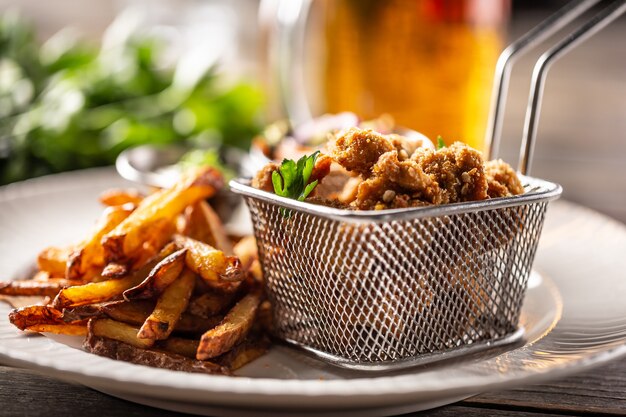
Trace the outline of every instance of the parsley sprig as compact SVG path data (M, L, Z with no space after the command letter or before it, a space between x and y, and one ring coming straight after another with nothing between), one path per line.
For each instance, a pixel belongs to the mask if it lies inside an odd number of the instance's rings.
M288 159L284 159L278 171L272 172L272 181L275 193L280 196L303 201L313 190L318 183L318 180L309 183L310 178L317 158L320 152L318 151L309 156L304 155L297 162Z
M446 145L441 135L438 135L437 140L437 150L439 150L445 147L446 147Z

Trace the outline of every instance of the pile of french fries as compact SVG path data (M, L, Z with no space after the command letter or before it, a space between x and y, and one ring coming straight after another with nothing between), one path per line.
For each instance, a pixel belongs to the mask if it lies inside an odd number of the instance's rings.
M206 201L223 186L223 179L216 170L207 167L189 172L171 189L158 190L146 197L133 190L111 190L101 194L101 201L106 207L96 226L83 241L69 247L44 249L38 256L38 270L31 279L0 283L0 296L43 296L43 302L15 309L9 315L10 321L21 330L85 336L84 348L96 354L134 363L182 371L227 374L264 354L270 344L266 336L268 304L263 300L261 271L257 257L255 239L247 236L233 246L218 217Z

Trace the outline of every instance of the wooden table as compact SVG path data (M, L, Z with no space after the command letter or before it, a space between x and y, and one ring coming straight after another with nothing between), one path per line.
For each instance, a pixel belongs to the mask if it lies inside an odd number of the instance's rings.
M451 416L511 416L515 417L567 415L580 416L595 416L626 415L626 357L586 373L547 384L537 385L509 391L486 393L455 404L411 415L440 417ZM101 417L105 416L136 417L158 415L163 417L184 416L182 414L160 410L111 397L80 385L63 382L26 370L0 366L0 416L68 416Z

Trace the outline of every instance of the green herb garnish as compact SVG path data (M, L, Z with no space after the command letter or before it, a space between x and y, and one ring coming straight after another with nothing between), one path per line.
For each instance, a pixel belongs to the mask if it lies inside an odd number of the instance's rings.
M284 159L278 171L272 172L272 181L275 193L280 196L303 201L313 190L318 183L318 180L308 183L320 151L317 151L310 156L304 155L296 162L292 160Z
M445 147L446 147L445 143L441 135L438 135L437 140L437 150L439 150Z
M210 149L195 149L190 151L183 155L178 163L179 167L184 170L191 168L203 166L210 166L221 172L226 182L233 178L237 175L234 170L224 164L220 158L218 148L212 148Z

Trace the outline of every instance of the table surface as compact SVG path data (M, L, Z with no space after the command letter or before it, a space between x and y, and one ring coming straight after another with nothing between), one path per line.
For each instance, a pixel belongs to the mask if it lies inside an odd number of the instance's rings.
M594 416L626 415L626 358L622 358L588 372L550 383L530 386L513 390L487 393L444 407L410 415L439 417L454 416L473 416L478 415L523 417L528 416L551 416L555 415ZM0 416L39 416L48 415L91 416L148 416L155 415L171 417L184 415L178 413L160 410L114 398L83 386L59 381L28 370L0 366Z

